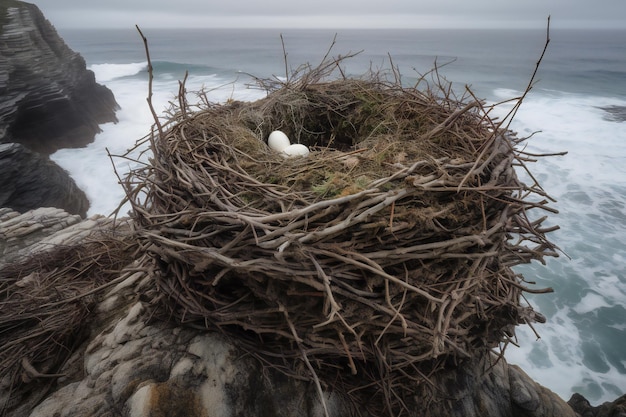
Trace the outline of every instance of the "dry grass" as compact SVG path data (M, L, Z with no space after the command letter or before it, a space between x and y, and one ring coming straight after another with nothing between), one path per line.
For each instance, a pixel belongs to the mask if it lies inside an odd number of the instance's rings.
M88 334L89 324L93 325L93 309L97 304L103 289L120 280L121 270L135 258L136 242L129 233L109 230L96 232L79 246L60 246L48 251L35 254L28 259L7 265L0 270L0 368L1 381L0 415L4 415L30 395L42 396L60 375L59 369L85 339Z

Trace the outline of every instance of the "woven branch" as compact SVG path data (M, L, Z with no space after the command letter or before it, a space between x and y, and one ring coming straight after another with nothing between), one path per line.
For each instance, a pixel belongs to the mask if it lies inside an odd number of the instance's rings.
M410 392L415 383L444 363L463 360L508 341L514 326L540 317L519 302L526 285L511 267L558 254L546 237L545 218L530 220L529 209L551 210L548 197L538 184L526 185L516 176L515 165L527 169L515 147L522 141L490 119L481 101L439 94L447 87L404 87L397 76L391 82L379 72L360 79L329 76L341 65L341 57L292 75L287 81L257 80L268 96L252 103L206 104L200 111L174 110L163 134L149 138L154 155L150 165L132 171L125 181L144 251L152 255L150 265L165 316L193 326L216 328L234 336L244 348L269 358L293 359L292 373L304 372L314 382L334 387L339 379L345 383L344 392L355 392L369 386L386 398L377 412L397 413L404 405L400 391ZM272 130L281 129L294 141L312 149L308 157L287 158L270 150L265 139Z

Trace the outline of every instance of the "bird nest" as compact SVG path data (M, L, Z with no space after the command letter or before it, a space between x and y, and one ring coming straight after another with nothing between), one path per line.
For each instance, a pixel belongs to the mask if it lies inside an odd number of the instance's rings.
M486 107L470 93L459 100L437 76L433 87L423 77L415 87L404 86L396 71L372 73L360 78L343 77L340 58L297 71L285 81L257 80L268 96L253 102L230 101L219 105L206 100L200 110L190 111L182 87L179 106L165 125L158 124L149 140L153 155L149 165L133 170L124 181L142 242L151 259L159 305L167 307L163 315L185 324L223 330L270 364L314 380L319 387L335 387L340 379L353 392L367 386L384 395L383 408L396 413L401 404L397 386L410 391L430 372L446 363L461 361L509 340L513 326L540 318L520 301L526 285L511 267L556 254L541 225L544 219L531 220L527 212L533 208L546 208L547 197L537 184L527 185L519 180L514 166L524 167L524 159L516 148L520 139L489 117ZM267 137L277 129L311 150L308 156L287 157L267 147Z
M38 403L55 384L58 378L68 376L59 372L89 335L88 323L93 324L95 315L94 311L105 289L127 277L123 269L133 261L137 244L133 236L122 223L117 229L109 223L96 230L78 244L53 246L2 266L0 270L0 376L0 416L29 414L29 408Z

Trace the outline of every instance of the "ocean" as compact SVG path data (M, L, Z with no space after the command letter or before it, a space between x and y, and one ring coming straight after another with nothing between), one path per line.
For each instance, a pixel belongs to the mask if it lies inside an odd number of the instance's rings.
M612 400L626 391L626 31L581 30L550 30L550 43L536 75L536 81L510 126L521 137L528 137L524 144L526 152L541 154L567 152L564 156L543 157L529 164L531 172L556 201L553 205L560 213L550 215L549 222L561 227L549 237L562 251L561 257L517 268L536 288L553 287L554 294L527 295L528 302L547 317L547 323L533 325L540 338L527 326L517 327L518 347L509 344L505 352L508 362L520 365L534 379L566 399L578 391L594 404ZM205 90L212 101L221 102L229 99L254 100L263 96L263 92L251 87L252 77L280 77L303 64L317 65L329 50L332 56L360 53L343 63L347 74L362 75L370 68L388 69L391 59L408 85L437 66L439 74L449 80L460 97L468 89L491 104L518 97L526 88L546 42L547 30L322 30L234 29L178 30L144 29L154 69L153 103L158 112L165 111L177 95L180 80L188 73L186 86L192 100L194 91ZM112 89L121 107L118 124L106 124L93 143L84 148L60 150L51 157L66 169L91 200L90 214L110 214L124 197L108 154L121 155L149 132L153 121L146 100L148 92L147 62L143 42L134 27L127 30L58 30L70 47L82 55L100 83ZM117 172L122 176L131 166L128 160L113 158ZM508 107L504 103L492 114L504 116Z

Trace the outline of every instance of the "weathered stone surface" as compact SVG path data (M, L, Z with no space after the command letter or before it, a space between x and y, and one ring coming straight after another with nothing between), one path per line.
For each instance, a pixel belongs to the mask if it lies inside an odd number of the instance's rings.
M441 372L430 377L436 392L436 398L428 407L428 413L417 412L413 415L444 416L544 417L551 416L576 417L575 413L564 400L548 389L535 382L517 366L508 364L504 359L498 360L487 353L484 357L464 362L458 367ZM419 397L415 402L419 404Z
M82 146L93 141L95 134L100 131L99 124L116 121L115 111L118 107L111 90L96 83L94 73L86 69L85 61L80 55L69 48L34 4L12 1L0 8L0 13L6 13L0 26L0 142L18 142L38 152L49 154L60 148Z
M75 245L95 230L111 223L111 220L102 216L94 216L81 222L81 216L70 214L61 209L45 207L23 213L19 213L8 208L0 208L0 268L6 263L20 260L25 257L39 252L53 249L59 245Z
M58 416L63 417L90 415L97 409L97 415L116 415L139 417L182 415L202 417L269 416L293 417L300 416L324 416L323 408L313 384L287 378L253 360L222 335L205 331L188 329L164 323L148 323L150 313L143 302L127 303L131 298L127 289L149 284L140 272L129 277L127 282L110 292L99 308L99 315L114 312L123 314L109 320L102 331L93 337L85 349L82 361L82 373L66 368L62 372L77 379L65 378L58 381L62 387L41 403L27 416L34 417ZM488 370L485 361L477 361L434 378L439 399L413 411L410 416L441 416L546 417L551 416L576 417L575 412L555 394L534 382L517 367L507 365L504 359ZM334 417L357 415L351 404L336 395L327 394L326 403L329 415Z
M146 324L150 312L142 302L122 306L114 302L101 304L100 314L111 308L123 314L108 322L104 329L91 340L85 349L82 364L84 374L74 381L67 381L64 386L45 400L30 413L30 417L104 415L120 415L132 417L183 416L198 417L257 416L324 416L312 384L289 380L261 367L254 359L247 358L221 335L176 327L163 323ZM338 402L329 397L328 406L334 409L333 415L345 415ZM113 289L108 297L119 296L118 289ZM129 280L140 281L135 273Z
M612 402L608 402L596 407L592 406L584 397L579 394L574 394L567 403L582 417L626 417L626 395L624 395Z
M89 206L89 202L84 192L80 190L68 173L46 156L32 151L19 144L12 143L0 144L0 202L0 207L7 207L19 212L23 212L40 207L54 207L63 209L67 212L85 217Z

